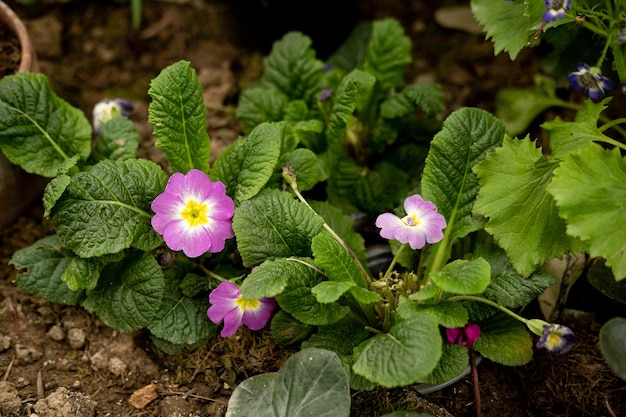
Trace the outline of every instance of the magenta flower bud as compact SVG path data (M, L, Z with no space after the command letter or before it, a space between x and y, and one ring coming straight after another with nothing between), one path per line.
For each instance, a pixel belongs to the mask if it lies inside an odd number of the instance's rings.
M155 213L151 221L154 229L163 236L166 244L171 250L178 251L182 250L186 256L193 258L208 252L217 253L224 249L226 240L234 236L232 225L232 217L234 213L234 204L231 198L227 196L224 184L218 181L213 183L205 172L194 169L185 174L175 172L170 178L163 193L156 197L150 206Z
M391 213L385 213L378 216L375 223L377 227L381 228L380 234L383 238L390 239L394 239L404 244L408 243L413 250L422 249L426 243L435 243L443 239L443 234L442 230L446 227L446 221L444 217L438 213L435 205L429 201L424 201L422 197L416 194L407 198L404 203L404 208L407 214L404 218L400 218Z
M224 320L224 326L220 334L223 337L228 337L236 333L239 327L244 325L253 330L259 330L266 326L271 318L274 311L277 307L276 301L272 298L264 298L247 300L243 298L240 288L235 284L231 282L222 282L209 294L209 301L211 305L207 311L207 315L212 322L217 323Z
M480 327L476 324L468 324L462 328L446 328L446 335L448 342L453 344L457 344L468 349L472 348L473 344L480 336Z

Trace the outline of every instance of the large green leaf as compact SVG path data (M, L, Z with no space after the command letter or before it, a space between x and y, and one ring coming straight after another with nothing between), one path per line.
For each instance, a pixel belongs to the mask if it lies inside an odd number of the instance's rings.
M288 97L277 89L263 88L256 86L250 88L244 89L240 95L236 113L237 119L240 122L245 133L249 133L258 125L264 122L278 122L283 120L283 114L288 102Z
M9 262L18 269L27 269L18 274L16 281L17 286L29 293L38 295L51 302L72 305L77 305L84 296L84 291L71 291L61 278L71 261L76 258L75 254L64 248L55 234L37 241L27 248L16 251Z
M156 163L146 160L129 160L121 162L106 160L97 164L87 171L81 172L71 178L71 182L52 210L52 220L61 241L66 247L73 250L81 257L90 257L116 253L131 246L144 250L152 250L163 242L153 229L150 223L151 216L150 205L152 201L165 187L167 177Z
M280 157L282 140L284 135L284 124L262 123L252 130L247 139L241 139L230 147L218 157L211 172L211 180L223 182L226 186L228 194L233 198L236 205L258 194L271 177Z
M442 341L437 320L434 315L427 313L417 313L408 318L397 320L392 326L389 332L378 334L361 344L355 351L356 360L353 367L354 371L358 374L385 387L407 386L423 379L433 371L440 359L442 352Z
M444 110L444 95L439 84L431 83L422 83L418 84L413 84L406 87L397 94L395 94L381 104L381 116L385 118L397 118L406 116L414 112L416 108L420 108L429 115L434 115L439 113Z
M266 260L278 257L301 256L311 256L311 239L318 233L322 226L322 219L306 206L296 200L288 193L275 190L266 190L251 199L241 203L233 218L233 227L237 240L238 248L245 266L254 266Z
M481 188L473 211L490 218L484 229L494 236L500 246L507 252L512 264L519 273L528 276L538 266L550 259L579 249L579 241L566 235L564 220L559 217L555 202L546 189L551 180L558 161L546 159L530 139L519 140L507 138L499 149L487 156L485 161L476 166L474 170L480 179Z
M315 348L307 348L293 355L288 359L278 372L262 374L243 381L235 390L229 401L226 417L308 417L312 416L323 417L350 417L350 395L348 377L342 366L341 362L334 352Z
M455 260L445 265L441 271L434 272L431 276L433 282L442 289L447 292L459 294L482 294L490 283L490 279L491 269L489 264L483 257L471 260Z
M567 221L567 232L588 242L590 256L601 256L607 259L607 265L611 266L617 281L626 278L626 236L623 232L626 227L626 220L623 209L626 205L626 162L618 149L606 150L594 143L590 143L578 152L567 155L561 164L554 172L554 179L547 189L555 198L559 213Z
M422 194L425 200L434 202L439 212L447 219L447 227L444 231L444 239L432 249L436 252L440 246L447 247L444 254L455 240L483 227L485 220L480 216L472 216L472 209L479 190L478 178L472 171L473 167L485 158L486 154L501 144L505 133L503 125L489 113L483 110L472 108L464 108L453 113L444 121L442 130L433 138L424 169L422 181Z
M102 271L98 284L94 289L87 292L87 298L82 304L88 311L95 313L108 325L122 332L130 332L147 326L151 323L161 304L165 291L165 282L162 269L151 254L137 251L121 261L107 265Z
M624 354L626 350L626 319L621 317L614 317L605 323L601 329L599 335L602 352L609 366L618 377L626 381L626 358Z
M47 77L41 74L23 73L3 77L0 83L0 149L11 162L21 166L25 171L48 177L56 177L63 162L78 154L81 160L87 160L91 150L91 126L82 112L55 95L49 86Z
M508 366L520 366L529 362L532 358L532 340L524 324L517 320L507 315L501 313L479 323L481 331L480 337L474 344L474 349L485 357L495 362Z
M296 275L309 268L296 260L290 259L279 258L274 260L267 260L254 269L246 278L241 285L241 290L245 299L255 299L273 297L283 292L287 285L290 276Z
M164 151L172 171L185 173L194 168L208 173L210 166L210 141L206 128L206 113L202 93L202 88L195 72L187 61L179 61L166 68L152 81L148 92L152 99L149 108L148 120L153 125L153 132L156 138L156 146Z
M347 281L366 289L368 284L366 279L355 261L343 247L327 232L322 232L312 239L312 249L315 260L315 265L319 267L331 281Z
M375 21L372 25L372 30L370 35L364 60L363 69L375 77L382 91L386 91L391 88L404 86L404 74L407 67L411 60L411 40L405 35L402 27L398 21L394 19L383 19Z
M133 122L125 117L116 117L103 125L92 153L92 157L97 161L108 159L116 160L120 161L135 158L139 145L139 136Z

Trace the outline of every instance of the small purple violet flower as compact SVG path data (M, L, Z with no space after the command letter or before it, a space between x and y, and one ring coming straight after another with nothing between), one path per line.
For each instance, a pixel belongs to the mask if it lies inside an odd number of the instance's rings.
M552 353L558 355L566 354L575 344L575 336L572 330L565 326L557 324L550 324L546 323L543 327L542 334L536 345L539 348L545 348Z
M263 328L271 318L274 310L277 308L277 302L272 298L266 298L246 300L242 296L240 288L235 284L231 282L222 282L209 294L209 301L211 305L207 311L207 315L212 322L217 323L224 320L224 326L220 334L223 337L228 337L236 333L239 327L245 325L252 330L259 330Z
M113 99L105 98L96 104L93 109L93 131L96 136L99 134L102 127L105 123L114 118L119 116L128 117L133 109L133 105L129 100L118 98Z
M613 84L611 80L603 76L598 68L592 67L584 63L579 63L577 67L578 71L569 74L568 78L571 88L576 91L583 90L583 94L594 101L600 101L605 95L604 89L609 90L613 88Z
M163 236L165 242L170 249L176 251L182 250L186 256L193 258L208 252L216 253L223 250L227 239L232 238L234 234L232 227L232 217L234 213L234 204L231 198L227 196L224 184L218 181L212 182L206 173L192 168L185 176L181 173L175 173L170 177L163 193L159 195L153 200L151 207L155 214L152 218L151 222L154 229Z
M408 243L413 250L422 249L426 243L435 243L439 241L443 238L443 234L442 230L446 227L446 221L444 217L438 213L435 204L429 201L424 201L420 195L416 194L407 198L404 202L404 208L407 214L404 218L400 218L391 213L384 213L378 216L376 220L375 225L381 229L380 233L383 238L390 239L394 239L404 244Z
M475 341L479 338L481 333L480 328L477 324L468 324L464 327L460 328L446 328L446 335L448 342L453 344L457 344L468 349L472 348Z
M563 19L566 11L570 9L571 0L545 0L546 10L542 17L543 21L548 23L554 21Z
M333 90L330 89L326 87L324 87L320 93L319 96L318 101L323 103L324 102L328 101L333 95L334 94Z

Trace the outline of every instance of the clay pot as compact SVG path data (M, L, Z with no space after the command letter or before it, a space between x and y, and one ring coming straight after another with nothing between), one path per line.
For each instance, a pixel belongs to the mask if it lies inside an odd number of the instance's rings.
M10 163L0 151L0 199L3 203L0 212L0 228L4 228L16 219L22 211L28 207L36 198L41 196L46 181L41 177L24 172L21 168ZM19 41L21 50L20 63L18 71L39 72L39 67L37 58L27 31L22 21L4 2L0 1L0 24L5 25L16 35Z

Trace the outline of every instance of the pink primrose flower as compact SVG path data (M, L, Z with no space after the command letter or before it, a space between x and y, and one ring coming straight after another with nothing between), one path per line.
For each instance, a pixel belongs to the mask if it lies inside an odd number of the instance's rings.
M413 251L424 247L426 243L435 243L439 241L443 238L443 230L446 226L446 220L442 215L438 213L435 204L429 201L424 201L420 195L416 194L407 198L404 203L404 208L407 215L402 219L391 213L384 213L378 216L375 223L377 227L381 228L380 234L384 238L397 240L404 244L408 242Z
M234 213L234 204L231 198L227 196L224 184L218 181L213 183L205 172L194 169L185 174L175 172L170 178L163 193L156 197L150 206L155 213L151 221L154 229L163 236L166 244L171 250L178 251L182 250L186 256L193 258L208 252L217 253L224 249L226 240L234 236L232 225L232 217Z
M235 284L231 282L222 282L209 294L209 302L211 305L207 311L207 315L212 322L217 323L223 320L224 324L221 334L222 337L227 337L236 333L239 327L245 325L252 330L259 330L266 326L277 306L276 301L272 298L264 298L247 300L243 298L240 288Z
M447 328L446 331L447 341L453 344L457 344L468 349L472 347L474 343L480 336L480 327L476 324L469 324L464 327L460 328Z

